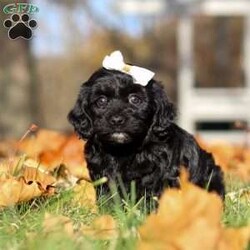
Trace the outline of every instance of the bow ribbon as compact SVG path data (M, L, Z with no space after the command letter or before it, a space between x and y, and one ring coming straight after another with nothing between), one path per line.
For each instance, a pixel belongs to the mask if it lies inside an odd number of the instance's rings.
M135 83L139 84L143 86L146 86L150 80L154 77L155 73L147 69L141 67L129 65L124 62L122 53L119 51L115 51L108 55L103 59L102 65L103 67L109 70L117 70L130 75L133 77Z

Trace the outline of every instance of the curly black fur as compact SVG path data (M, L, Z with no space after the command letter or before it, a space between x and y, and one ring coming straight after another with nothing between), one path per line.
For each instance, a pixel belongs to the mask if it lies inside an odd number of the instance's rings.
M215 191L224 199L224 187L222 170L216 166L212 155L201 149L192 136L174 123L175 111L173 106L168 99L160 83L152 79L146 87L133 83L132 77L118 71L101 68L93 74L87 82L82 85L78 98L74 107L68 115L69 120L73 125L75 130L82 139L87 139L85 153L87 164L92 180L96 180L104 176L108 177L109 181L116 181L120 177L126 189L129 189L131 181L135 180L138 197L143 196L146 190L147 196L159 196L165 187L179 187L178 179L180 171L180 166L184 166L188 170L191 182L203 188L208 187L208 191ZM102 190L108 190L108 185L104 183Z

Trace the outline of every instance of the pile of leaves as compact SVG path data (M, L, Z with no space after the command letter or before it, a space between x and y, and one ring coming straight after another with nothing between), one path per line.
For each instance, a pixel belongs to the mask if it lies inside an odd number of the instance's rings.
M220 222L223 210L223 205L221 199L215 194L207 192L195 186L188 182L188 176L186 172L183 172L180 180L181 190L173 189L166 190L159 202L159 208L156 214L151 214L146 220L144 225L139 228L141 239L138 245L138 250L155 249L161 250L166 249L172 250L177 249L201 249L201 245L204 250L214 249L227 250L232 250L245 249L250 238L250 226L244 227L238 229L226 228Z
M205 149L207 151L213 154L214 158L215 158L216 164L218 164L226 174L238 177L242 180L248 182L250 182L250 148L245 145L235 145L225 142L220 142L208 144L200 138L197 138L198 141L201 147Z
M90 180L83 155L84 142L81 141L74 135L67 136L53 131L44 130L40 130L35 134L28 138L24 138L17 142L9 142L5 148L3 142L0 147L2 159L0 163L0 190L1 194L0 201L0 207L10 206L23 201L28 201L35 197L42 196L51 196L60 189L70 187L76 186L77 181L84 180L90 184ZM30 131L35 130L32 127ZM96 200L94 196L92 200Z
M94 186L89 177L83 152L84 142L80 140L74 135L66 135L54 131L42 130L32 126L24 137L19 141L0 142L0 210L5 211L20 204L30 204L39 197L48 200L70 190L72 194L70 201L70 207L84 209L88 218L75 221L67 214L58 214L45 210L41 226L42 234L57 237L60 233L78 244L83 239L90 239L94 241L104 241L105 249L118 249L118 242L135 242L132 249L146 250L151 249L173 249L188 250L209 249L234 250L246 248L250 239L250 220L244 222L244 226L238 228L226 227L222 221L223 213L223 203L216 194L206 192L206 191L188 182L188 174L183 170L181 176L181 188L166 190L159 201L158 209L150 214L143 213L139 205L134 202L131 207L128 202L123 200L118 201L118 208L115 213L103 208L97 200ZM249 149L226 144L209 145L199 139L200 145L214 154L217 162L226 174L234 175L248 183L250 179L250 153ZM228 193L226 199L233 202L239 206L239 202L244 202L245 206L250 206L249 188L245 186L239 190ZM25 236L26 242L39 236L39 232L33 232ZM111 203L112 198L107 198L105 204ZM84 241L84 245L89 244Z

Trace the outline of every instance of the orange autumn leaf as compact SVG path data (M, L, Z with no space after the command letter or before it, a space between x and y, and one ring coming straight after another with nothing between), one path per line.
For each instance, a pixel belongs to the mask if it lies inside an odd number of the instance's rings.
M22 175L25 180L27 183L31 182L35 182L39 184L43 190L46 190L48 186L49 186L53 185L56 181L56 180L52 175L48 174L42 170L31 167L25 167L22 172Z
M10 170L11 168L10 164L6 163L7 162L3 162L1 163L0 164L0 176L4 175L8 174L6 175L11 174L9 173L13 171Z
M28 184L22 179L18 180L13 177L9 177L5 179L1 178L0 185L0 191L1 195L0 196L0 207L4 207L14 205L19 202L23 201L27 201L42 194L42 192L37 184L38 183L33 182L29 184Z
M83 163L84 159L83 155L84 141L80 140L76 135L72 135L68 137L64 145L63 145L61 150L63 155L64 161L65 164L80 165Z
M101 216L96 218L89 226L83 225L81 228L83 235L96 239L112 239L117 237L118 235L118 227L116 222L112 216L108 215L103 215Z
M203 250L217 249L220 250L228 249L226 250L244 249L247 245L249 238L250 240L249 228L239 229L224 229L220 221L223 210L222 200L215 194L206 192L206 191L188 182L188 177L186 172L182 172L181 179L181 190L175 189L170 189L165 191L162 196L159 203L159 209L155 214L151 214L146 220L144 224L139 228L140 238L138 245L139 250L157 249L180 250L200 250L202 246Z
M26 160L26 156L24 155L20 157L13 157L9 159L4 159L0 164L0 175L5 174L11 176L16 176L20 171L23 167L23 165Z
M56 179L48 173L46 173L43 167L33 160L25 160L25 157L16 158L11 162L3 162L0 166L0 190L1 194L0 201L0 207L10 206L20 202L27 201L39 196L44 195L49 195L54 194L54 189L53 185L56 181Z
M68 138L64 135L57 132L48 130L41 129L37 132L36 136L33 136L24 140L18 145L19 149L20 150L26 153L31 157L35 159L37 159L42 152L47 151L55 151L63 145L67 139Z
M37 182L31 182L27 183L23 178L20 178L19 181L20 182L22 186L18 202L24 201L28 201L36 197L38 197L42 195L44 191L45 190L42 190Z
M72 238L76 238L82 235L92 238L97 239L112 239L118 236L117 224L113 217L109 215L103 215L97 218L88 226L82 225L76 229L74 227L73 221L68 217L61 215L54 215L46 213L44 218L43 225L43 232L49 234L64 234Z
M18 202L21 190L21 183L13 178L7 178L5 179L1 178L0 189L1 194L0 199L0 207L3 207L13 205L17 203Z
M237 176L243 180L245 181L249 181L250 179L250 149L247 148L242 146L234 145L229 143L223 142L219 142L211 144L206 143L202 139L198 137L197 139L200 146L206 150L207 151L212 153L215 159L216 164L218 164L222 169L225 173L233 174L233 175Z
M63 161L67 166L67 167L71 174L75 176L80 178L82 177L86 177L87 164L83 153L85 142L81 140L75 135L71 135L63 146L61 150L63 157Z
M45 165L48 170L52 170L61 164L65 164L71 173L75 176L80 177L84 177L83 171L86 167L86 162L83 156L84 141L78 139L75 134L70 136L67 136L53 131L47 130L39 130L35 137L28 138L21 142L19 146L19 150L25 153L30 157L38 161L42 164Z
M91 210L95 212L96 210L97 212L96 199L96 192L94 187L92 183L88 181L84 180L81 180L74 188L74 196L73 203L74 203L81 206Z
M43 230L44 232L49 234L56 233L63 233L71 237L75 236L74 235L74 230L73 223L70 218L67 217L62 215L54 215L47 213L45 213L45 215L43 223Z
M70 173L76 177L81 178L89 177L88 172L86 173L87 169L86 165L87 165L85 160L83 156L84 142L80 140L75 136L77 135L72 135L68 137L64 144L61 145L57 150L51 151L45 151L40 154L40 160L43 164L50 165L54 166L59 165L62 163L66 166Z
M213 155L215 159L216 164L217 164L222 167L223 170L226 170L234 157L235 159L236 153L236 149L232 144L224 142L218 142L214 144L208 144L201 139L202 138L197 138L197 140L200 146L209 152L211 152Z
M223 232L221 236L221 240L219 241L218 248L216 249L223 250L242 250L246 248L247 246L247 242L249 242L250 240L250 226L246 227L240 228L235 229L233 228L226 228Z

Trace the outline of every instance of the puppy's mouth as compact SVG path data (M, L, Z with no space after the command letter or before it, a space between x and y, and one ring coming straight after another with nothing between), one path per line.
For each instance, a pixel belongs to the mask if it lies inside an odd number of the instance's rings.
M115 132L111 134L110 137L113 142L116 143L122 144L127 143L130 141L130 137L127 133L121 132Z

